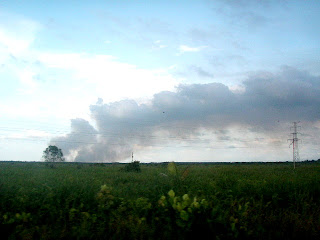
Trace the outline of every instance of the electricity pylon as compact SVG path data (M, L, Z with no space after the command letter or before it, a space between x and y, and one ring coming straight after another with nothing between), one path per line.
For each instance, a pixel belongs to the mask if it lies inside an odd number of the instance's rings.
M296 131L301 128L301 127L297 125L299 122L293 122L293 127L289 128L292 129L293 129L292 138L287 140L291 142L289 146L289 148L292 144L293 148L293 160L294 168L295 170L296 162L300 161L298 142L301 139L298 139L297 134L300 134Z

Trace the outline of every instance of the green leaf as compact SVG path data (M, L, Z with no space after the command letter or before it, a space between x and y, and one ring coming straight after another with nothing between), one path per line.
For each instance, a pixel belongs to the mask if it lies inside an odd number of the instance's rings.
M173 162L171 162L169 163L167 169L168 167L168 172L173 175L176 176L177 176L178 173L176 164Z
M184 202L185 201L189 201L189 197L188 194L184 194L182 198Z
M188 221L189 217L189 214L184 210L183 209L180 213L180 218L185 221Z
M168 194L170 198L174 198L175 196L175 192L172 190L171 189L168 193Z

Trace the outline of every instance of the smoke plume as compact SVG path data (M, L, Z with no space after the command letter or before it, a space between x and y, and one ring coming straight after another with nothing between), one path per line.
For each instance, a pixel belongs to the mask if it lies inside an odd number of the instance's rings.
M243 83L243 91L231 91L226 85L219 83L179 85L174 92L165 91L155 94L149 103L139 104L134 100L124 100L105 104L101 98L96 104L90 106L91 117L95 127L83 119L71 119L71 132L65 136L54 138L51 142L58 143L68 157L75 161L90 161L105 162L120 161L127 158L134 148L144 149L150 146L172 142L178 142L189 138L196 139L202 133L207 131L218 135L222 138L228 139L228 135L222 133L235 126L246 128L253 132L266 131L271 135L277 131L274 122L281 122L289 123L297 119L313 126L318 126L320 118L320 77L288 67L283 67L280 72L274 74L269 72L257 73L247 78ZM319 134L319 127L314 128Z

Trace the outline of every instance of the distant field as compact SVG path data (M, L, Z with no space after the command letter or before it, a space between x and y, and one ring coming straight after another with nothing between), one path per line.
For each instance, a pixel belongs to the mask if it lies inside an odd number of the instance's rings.
M167 164L142 164L140 173L122 171L124 164L93 164L61 163L50 167L43 163L0 162L0 235L9 239L238 239L320 239L320 163L299 164L294 171L292 164L282 163L254 164L205 164L177 165L178 174L168 173Z

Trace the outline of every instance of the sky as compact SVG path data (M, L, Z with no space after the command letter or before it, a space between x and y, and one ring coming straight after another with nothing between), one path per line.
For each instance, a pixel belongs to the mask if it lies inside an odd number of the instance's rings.
M299 122L299 148L301 160L320 159L320 43L320 1L248 0L140 1L136 0L46 1L2 1L0 3L0 160L41 161L42 153L48 145L55 145L62 149L67 161L88 162L129 162L133 151L135 160L143 162L157 162L180 161L185 162L292 161L292 149L290 144L293 122Z

